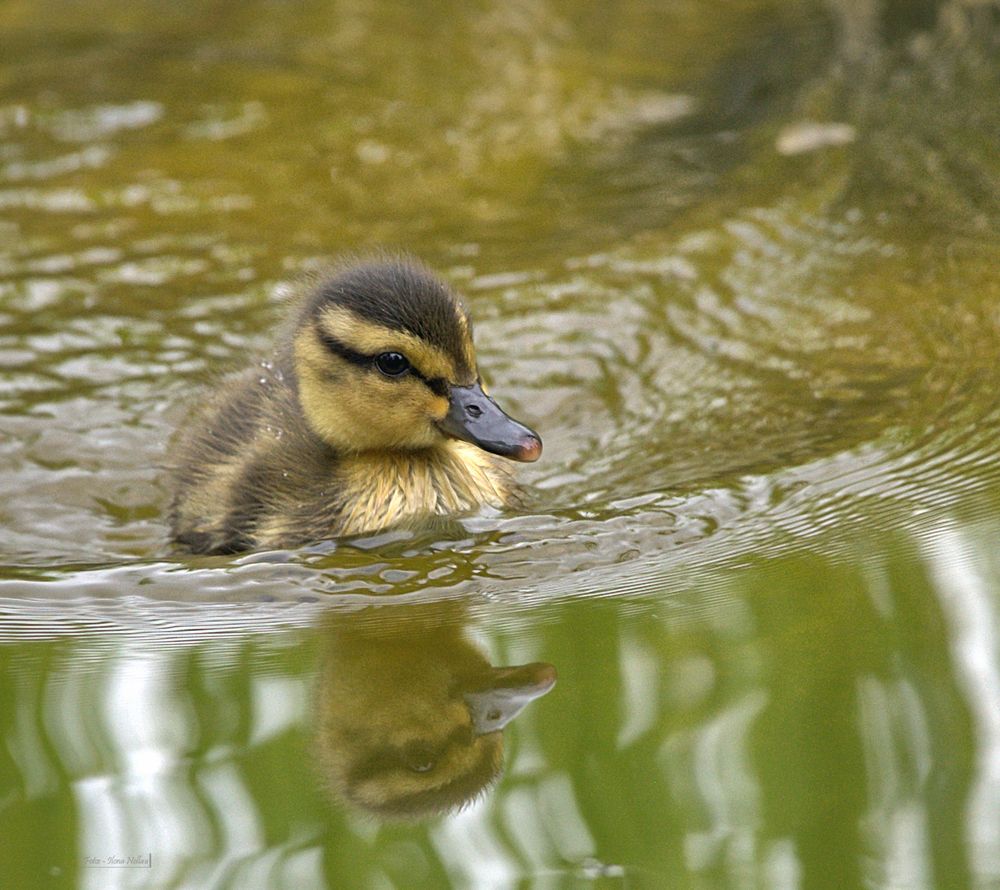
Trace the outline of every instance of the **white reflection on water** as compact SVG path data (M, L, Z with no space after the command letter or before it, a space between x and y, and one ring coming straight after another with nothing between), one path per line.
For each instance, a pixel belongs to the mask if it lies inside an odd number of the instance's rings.
M76 109L65 110L49 117L40 118L39 123L51 132L56 139L63 142L87 142L111 136L123 130L141 129L158 121L163 115L165 109L159 101L135 101L119 105L105 104Z
M563 772L545 779L541 784L536 811L544 821L547 831L563 860L569 862L580 862L596 854L597 846L577 803L570 777ZM552 857L548 857L535 862L551 861Z
M536 863L552 861L556 854L550 835L552 829L564 816L561 808L552 813L555 821L549 822L544 816L532 788L525 785L519 785L506 794L503 801L503 830L509 835L510 845L516 852L518 862L523 863ZM575 811L575 807L570 806L568 812L571 816Z
M765 879L764 885L772 890L797 890L801 885L801 868L796 853L794 843L789 839L783 838L770 842L763 860Z
M622 641L619 668L622 679L622 707L624 716L618 733L617 744L620 749L626 747L651 729L655 724L659 711L659 662L654 652L633 634L626 633Z
M437 851L445 865L454 885L461 887L474 887L478 890L491 890L515 886L519 870L504 841L498 837L490 816L490 808L479 802L443 822L431 831L431 837Z
M755 720L767 703L768 695L762 690L753 690L694 731L692 740L693 780L710 823L706 830L689 832L685 840L687 861L694 872L709 869L714 861L726 861L733 875L754 873L758 856L756 826L761 822L760 787L749 761L749 736Z
M268 676L255 678L252 685L252 726L249 744L254 745L263 743L294 725L304 722L308 706L308 696L306 686L300 681L285 677Z
M972 857L976 873L1000 881L1000 723L1000 648L998 642L997 598L1000 585L995 557L995 537L986 529L989 540L975 540L950 523L942 527L924 543L927 560L944 610L951 624L951 646L959 682L964 688L977 735L976 754L977 775L973 781L968 808L968 820Z
M186 780L181 754L194 743L197 728L190 708L173 693L171 675L178 659L175 651L150 651L139 641L129 641L119 650L109 650L103 673L83 675L83 687L98 690L94 711L100 721L94 727L108 754L103 775L78 778L74 783L80 829L78 844L81 886L95 890L131 885L130 871L87 866L87 858L140 856L155 851L158 875L180 876L180 863L190 856L210 852L211 824L198 797ZM78 701L75 711L61 713L60 724L65 731L87 724L86 719L71 719L71 713L81 717L87 701Z
M869 675L858 682L859 728L864 745L869 792L869 808L863 829L869 843L878 853L876 859L884 872L875 883L901 887L920 888L929 886L930 872L927 856L929 848L926 813L917 796L932 767L925 712L917 692L906 681L887 684Z
M25 799L31 801L57 792L60 780L42 738L41 728L32 695L28 694L28 679L23 677L16 699L16 716L12 731L5 740L6 746L21 776ZM16 798L16 793L11 791L10 799Z
M81 818L80 839L80 849L87 852L84 856L93 856L102 861L107 857L127 855L118 851L129 849L131 838L126 837L129 829L127 817L114 792L115 777L105 775L84 778L74 783L74 795ZM123 873L116 869L88 866L82 862L78 881L85 890L107 890L124 885Z
M284 844L268 843L258 802L234 756L232 744L217 745L203 754L193 774L190 753L198 744L199 726L191 702L178 692L177 677L192 652L181 648L150 647L150 638L130 638L121 645L102 647L105 656L97 666L91 656L81 670L58 675L47 691L47 730L70 774L79 827L78 840L79 886L91 890L136 886L137 873L130 869L96 867L86 859L154 855L156 885L201 888L236 880L244 888L270 888L279 873L298 887L325 887L319 848L299 849L300 841L294 837ZM254 717L248 730L255 740L265 740L302 717L307 696L304 684L290 678L259 677L254 690ZM24 763L25 776L38 775L39 790L45 790L46 763ZM44 751L44 745L27 745L25 750Z
M244 777L232 762L227 759L217 761L200 772L197 783L210 816L216 838L217 854L209 865L204 866L205 874L204 886L216 886L221 878L245 860L260 856L268 847L258 811L258 803L247 787ZM225 757L229 752L219 752Z

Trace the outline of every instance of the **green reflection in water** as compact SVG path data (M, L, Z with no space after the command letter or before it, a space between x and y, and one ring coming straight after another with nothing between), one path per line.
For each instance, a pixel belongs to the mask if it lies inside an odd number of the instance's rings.
M181 624L171 604L146 603L98 642L79 633L4 649L4 813L18 844L7 847L5 872L21 886L98 886L80 858L130 850L154 853L153 886L367 886L387 880L395 886L481 886L548 874L561 885L597 878L642 886L987 886L1000 849L986 828L995 822L1000 788L988 762L1000 743L992 694L999 681L994 596L1000 565L977 556L998 527L988 522L970 532L943 525L932 542L861 551L853 568L815 556L766 559L708 583L634 598L558 602L513 613L502 605L472 608L476 635L499 663L545 659L559 666L560 685L509 725L506 771L495 787L460 814L416 823L378 823L326 795L319 777L351 773L337 764L365 764L362 797L385 801L425 780L445 783L466 770L463 751L435 777L423 762L431 739L453 736L456 701L450 682L481 657L452 634L468 621L457 603L284 614L306 627L249 635L235 627L240 608L196 607ZM59 635L27 601L7 601L6 613L37 635ZM284 620L261 605L255 624Z

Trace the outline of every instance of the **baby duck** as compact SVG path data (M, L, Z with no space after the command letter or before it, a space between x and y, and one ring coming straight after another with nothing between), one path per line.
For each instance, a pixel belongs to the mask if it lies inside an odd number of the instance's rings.
M484 506L500 508L516 501L517 489L505 459L535 461L543 446L536 433L506 415L484 388L478 372L469 317L459 298L425 268L410 260L380 259L342 270L301 299L278 338L273 357L252 367L222 387L177 439L171 462L173 500L170 515L174 541L196 554L223 554L258 548L294 547L333 537L371 533L420 517L465 513Z
M513 666L493 666L466 634L467 615L461 602L448 600L427 603L381 604L358 611L331 611L323 626L325 639L315 698L315 762L334 797L356 811L387 819L415 819L448 812L475 799L498 778L502 768L505 728L528 704L551 691L556 682L556 669L550 664L538 662Z

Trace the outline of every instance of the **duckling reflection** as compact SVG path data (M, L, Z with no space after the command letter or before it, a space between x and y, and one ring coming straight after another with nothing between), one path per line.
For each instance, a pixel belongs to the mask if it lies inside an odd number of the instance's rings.
M457 604L385 605L332 619L319 689L316 761L335 796L354 807L383 818L410 819L444 813L473 800L500 776L503 758L503 729L528 703L548 692L556 682L555 667L541 662L512 667L494 667L464 635L463 610Z

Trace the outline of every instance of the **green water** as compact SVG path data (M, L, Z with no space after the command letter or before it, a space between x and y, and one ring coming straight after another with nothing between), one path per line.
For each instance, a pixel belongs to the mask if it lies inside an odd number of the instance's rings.
M653 2L115 2L6 1L0 11L0 883L12 888L894 888L1000 888L1000 151L1000 4L986 0L668 0ZM168 437L215 378L262 357L288 289L304 273L347 254L382 246L414 252L463 292L474 315L481 367L503 405L543 435L544 458L521 473L532 494L522 513L469 517L445 529L230 558L186 558L169 547L162 466ZM460 808L403 821L373 816L381 795L437 786L451 761L502 736L455 734L470 700L494 666L529 665L535 699L502 730L504 771ZM452 732L448 752L427 743Z

